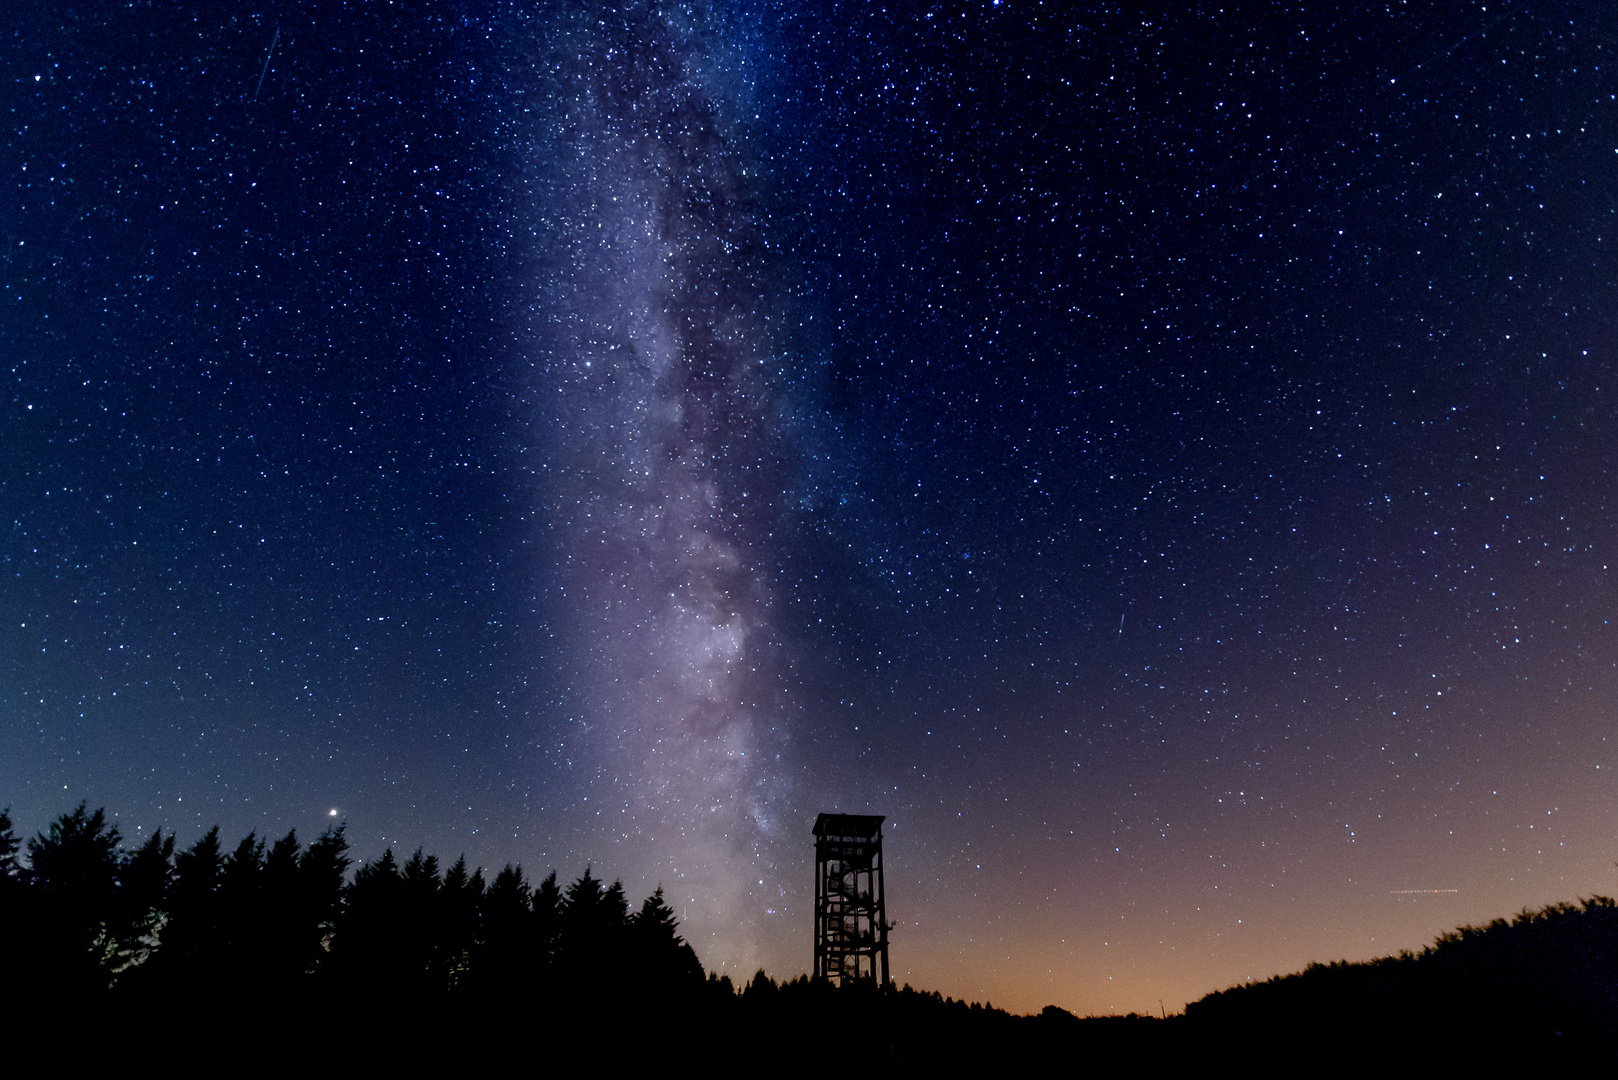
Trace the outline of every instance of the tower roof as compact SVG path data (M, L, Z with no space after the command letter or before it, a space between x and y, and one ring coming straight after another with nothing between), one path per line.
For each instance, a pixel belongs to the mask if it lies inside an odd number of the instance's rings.
M880 835L881 824L886 818L881 815L861 815L820 813L817 818L813 831L814 836L834 836L868 838L874 838Z

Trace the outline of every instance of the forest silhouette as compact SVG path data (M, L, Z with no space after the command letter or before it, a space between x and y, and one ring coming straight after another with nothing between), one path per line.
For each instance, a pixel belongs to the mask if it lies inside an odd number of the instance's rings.
M1425 950L1361 963L1312 964L1303 972L1209 994L1175 1017L1077 1017L1052 1005L1033 1017L873 981L837 987L802 976L779 984L761 971L742 986L703 970L661 888L633 908L622 885L585 873L563 888L554 872L532 886L518 866L507 865L490 879L460 858L447 869L420 849L401 862L391 848L356 866L341 825L303 845L294 831L274 841L251 834L227 850L216 827L182 851L161 830L129 849L106 813L80 804L24 843L0 812L0 920L5 942L0 1008L13 1030L51 1033L80 1052L125 1053L129 1044L97 1017L116 1009L127 1022L185 1023L184 1051L199 1062L239 1050L244 1031L254 1031L267 1060L334 1066L339 1047L384 1031L415 1041L412 1057L428 1061L472 1032L493 1033L481 1052L518 1061L539 1051L611 1061L676 1061L721 1050L770 1060L821 1052L921 1070L1027 1066L1176 1069L1220 1059L1249 1065L1499 1064L1618 1060L1618 904L1600 896L1446 934Z

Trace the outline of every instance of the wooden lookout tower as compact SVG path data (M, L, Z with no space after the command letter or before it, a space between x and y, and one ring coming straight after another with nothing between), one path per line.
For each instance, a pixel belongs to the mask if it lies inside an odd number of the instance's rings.
M814 977L842 985L854 979L870 979L885 987L889 979L888 940L883 881L881 826L884 816L833 814L821 813L815 822L816 878Z

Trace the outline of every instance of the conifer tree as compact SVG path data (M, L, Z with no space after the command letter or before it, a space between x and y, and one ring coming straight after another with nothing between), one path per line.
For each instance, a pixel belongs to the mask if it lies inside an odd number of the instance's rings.
M451 990L466 990L470 985L471 968L480 932L479 913L485 890L481 870L470 874L463 853L445 876L441 892L438 917L442 922L447 984Z
M124 932L118 945L117 970L126 971L147 961L158 943L157 934L164 920L175 873L174 864L175 839L158 829L124 862L119 893L120 923Z
M410 930L398 947L404 955L400 959L425 991L437 993L447 989L449 982L449 967L441 905L442 884L436 856L427 856L419 847L401 869L401 917Z
M330 947L330 938L343 905L344 881L350 863L345 825L327 830L311 844L301 857L298 864L300 922L316 955L323 955Z
M563 916L563 900L554 869L533 891L531 902L534 928L536 975L548 976L556 961Z
M409 930L404 919L403 886L398 862L390 846L376 860L360 865L348 889L333 940L332 959L348 990L392 997L414 989L408 968L397 950L401 936Z
M32 932L43 933L53 958L45 975L60 989L106 989L119 936L117 893L122 862L119 849L120 832L108 822L104 808L90 813L83 801L74 811L60 816L47 829L27 842L29 866L28 878L40 902L35 912L40 924Z
M21 868L18 862L18 854L21 844L16 834L7 809L0 812L0 880L10 880L21 876Z
M260 973L255 939L264 919L261 893L265 844L251 831L225 859L215 902L218 910L219 938L214 959L219 967L235 972L237 978L246 978L257 984Z
M36 897L29 885L26 869L18 857L21 845L7 811L0 813L0 964L6 973L0 979L0 1011L13 1016L17 1009L27 1004L27 997L36 994L51 960L40 919Z
M160 944L142 976L160 984L164 992L175 993L202 985L218 967L222 943L220 927L221 917L217 896L224 871L225 860L219 839L219 830L216 826L175 857L174 875L169 894L167 917L160 935Z
M592 876L592 867L587 865L582 875L567 888L562 908L564 941L571 945L579 945L598 935L603 920L604 892L601 881Z
M481 941L476 960L478 971L477 983L483 993L511 1000L519 994L534 948L530 889L520 867L507 864L495 877L482 899L480 918Z
M562 907L561 932L558 953L559 976L565 984L593 997L604 994L623 968L627 953L628 907L621 881L605 888L588 865L583 875L568 887Z
M635 973L640 979L665 990L680 986L699 987L703 978L703 971L694 951L677 932L678 920L673 910L666 901L660 884L652 896L647 898L631 919L631 931L634 939L633 956Z
M301 911L299 863L300 847L294 829L265 850L258 891L257 920L248 939L252 964L264 982L266 993L274 993L308 969L306 931Z

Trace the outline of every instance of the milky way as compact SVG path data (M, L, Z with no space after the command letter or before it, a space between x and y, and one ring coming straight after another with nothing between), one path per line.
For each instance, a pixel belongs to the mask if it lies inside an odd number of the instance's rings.
M771 352L758 230L744 160L724 131L723 117L706 84L697 30L645 15L611 28L593 27L573 60L560 213L564 224L552 372L560 453L567 619L580 678L584 754L601 774L589 797L598 828L650 856L673 893L709 918L735 926L750 867L767 874L783 785L777 773L784 740L779 689L783 660L772 636L770 580L781 478L765 375Z

